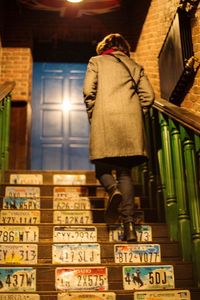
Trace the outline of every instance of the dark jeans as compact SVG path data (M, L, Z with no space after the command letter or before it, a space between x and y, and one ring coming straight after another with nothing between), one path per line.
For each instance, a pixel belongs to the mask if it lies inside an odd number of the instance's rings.
M125 166L118 166L112 165L106 162L99 160L100 161L95 161L95 166L96 176L106 191L107 192L109 192L109 189L115 186L119 189L122 194L122 198L123 198L122 202L120 206L120 212L122 219L123 223L129 222L133 222L134 205L133 201L134 195L134 188L131 175L131 169ZM116 177L112 175L114 170L115 171Z

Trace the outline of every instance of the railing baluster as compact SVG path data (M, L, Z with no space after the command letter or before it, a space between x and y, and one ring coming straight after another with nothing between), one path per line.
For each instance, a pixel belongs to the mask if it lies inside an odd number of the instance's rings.
M171 147L170 137L169 126L167 120L167 118L160 113L159 116L160 123L161 129L162 147L163 151L163 159L164 179L166 190L166 201L165 205L166 213L166 219L169 229L170 240L174 241L178 240L178 223L177 218L178 220L177 209L177 202L176 198L175 191L174 177L172 164Z

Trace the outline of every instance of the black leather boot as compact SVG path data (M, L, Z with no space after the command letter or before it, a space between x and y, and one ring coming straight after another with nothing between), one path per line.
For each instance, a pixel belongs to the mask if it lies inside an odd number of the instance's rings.
M135 229L135 226L133 222L126 222L128 223L124 223L124 233L123 240L129 242L137 242L137 237Z
M122 200L122 195L120 191L118 190L116 186L115 186L108 190L109 197L108 202L105 213L105 222L108 223L114 223L118 220L119 216L119 214L118 209L120 204Z

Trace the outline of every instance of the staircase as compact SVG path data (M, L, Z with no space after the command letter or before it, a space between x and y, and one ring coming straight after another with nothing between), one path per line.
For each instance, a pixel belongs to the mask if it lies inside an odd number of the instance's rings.
M17 171L7 172L5 182L1 192L0 237L0 300L76 300L80 299L105 300L178 300L199 300L200 292L194 285L192 262L182 262L178 243L169 240L165 223L157 223L156 211L140 208L140 189L138 188L136 216L138 243L129 244L121 241L123 229L119 223L108 226L104 223L104 208L107 195L95 179L92 171L80 171L56 172Z

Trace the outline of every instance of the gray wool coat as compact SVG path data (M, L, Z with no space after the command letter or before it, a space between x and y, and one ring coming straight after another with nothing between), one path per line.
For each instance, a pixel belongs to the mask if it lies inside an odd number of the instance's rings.
M83 89L84 100L90 124L90 160L115 157L147 156L147 152L145 140L145 135L143 123L143 111L147 109L153 104L154 98L154 93L151 85L147 77L144 73L142 66L138 65L135 61L120 51L116 51L112 53L121 59L127 66L131 73L134 80L131 77L128 71L121 62L111 55L101 55L92 57L89 61L85 77ZM135 82L137 85L137 93L136 91Z

